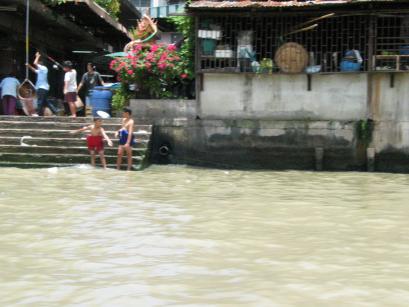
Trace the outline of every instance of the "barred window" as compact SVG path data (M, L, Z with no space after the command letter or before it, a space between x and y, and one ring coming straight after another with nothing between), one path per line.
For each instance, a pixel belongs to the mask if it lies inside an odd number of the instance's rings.
M288 14L260 15L245 17L236 15L200 16L198 27L198 43L199 53L198 66L200 71L233 72L283 72L282 65L276 61L279 48L288 42L295 43L292 47L302 46L307 55L306 66L301 72L311 69L315 73L384 70L398 71L409 70L409 23L409 15L402 14L384 15L371 15L348 13L340 13L332 14L321 12L312 14ZM287 55L290 61L295 58Z

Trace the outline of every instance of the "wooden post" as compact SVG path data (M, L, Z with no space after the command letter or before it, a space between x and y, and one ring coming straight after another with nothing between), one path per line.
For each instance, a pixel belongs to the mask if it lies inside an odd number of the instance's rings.
M370 16L369 24L368 43L368 70L375 70L376 68L376 58L375 60L376 52L376 45L375 47L376 39L375 41L376 35L376 25L377 23L376 16Z
M367 171L370 172L374 172L375 170L375 148L367 148Z
M195 57L194 59L195 65L194 69L195 73L195 87L196 109L196 116L200 118L201 116L201 92L203 89L203 77L201 73L201 42L198 36L199 28L199 24L200 20L198 15L194 17L195 23L194 29L195 33Z
M320 147L316 147L318 148L315 148L315 167L316 171L322 171L323 169L323 162L324 152L324 148Z
M373 102L373 75L371 72L376 70L376 49L375 42L376 44L377 26L377 16L370 16L369 24L368 43L368 63L367 86L367 117L373 119L373 106L372 108Z
M312 91L312 76L311 74L307 74L307 91Z

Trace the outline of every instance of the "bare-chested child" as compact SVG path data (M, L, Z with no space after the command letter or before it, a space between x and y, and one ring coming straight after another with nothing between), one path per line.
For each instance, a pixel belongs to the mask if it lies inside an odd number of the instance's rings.
M104 141L105 139L111 148L113 144L109 137L106 135L105 131L102 127L102 119L98 118L94 118L94 124L92 125L86 126L80 129L70 132L74 134L85 131L89 131L91 133L87 137L87 144L91 157L91 165L95 167L95 163L96 153L99 154L102 166L105 168L107 167L105 158L104 153Z
M133 136L134 128L134 121L131 117L132 113L131 109L125 107L123 110L122 127L116 132L115 136L119 138L118 156L117 161L117 169L119 170L121 167L123 154L126 152L127 158L127 169L129 172L132 168L132 147L135 143L134 134Z

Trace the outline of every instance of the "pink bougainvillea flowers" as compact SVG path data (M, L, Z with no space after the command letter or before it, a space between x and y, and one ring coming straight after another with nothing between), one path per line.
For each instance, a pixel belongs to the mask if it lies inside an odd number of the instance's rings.
M168 44L167 50L172 51L176 51L177 49L175 45L174 44L170 44L169 46Z
M151 46L136 45L129 55L115 59L110 62L110 68L116 72L118 76L118 80L124 83L131 84L138 84L138 88L142 88L147 89L158 97L164 94L169 90L177 83L190 77L185 73L187 68L188 63L181 61L181 57L175 45L156 44Z

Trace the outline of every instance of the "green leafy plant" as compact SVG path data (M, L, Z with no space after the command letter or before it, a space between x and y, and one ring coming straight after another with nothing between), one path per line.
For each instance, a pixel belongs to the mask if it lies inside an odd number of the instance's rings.
M262 73L272 73L273 68L274 66L273 59L263 58L260 62L259 72Z
M184 39L183 43L180 48L179 53L181 61L185 63L186 71L184 72L188 75L187 79L193 79L195 70L195 52L194 19L190 16L173 16L168 18L168 21L175 25L176 31L182 34Z
M371 143L373 136L374 125L374 121L372 119L368 119L366 120L362 120L358 121L356 125L357 135L358 140L363 143L367 146Z
M105 9L112 17L117 18L119 17L121 4L120 5L120 0L95 0L95 2Z
M188 70L186 66L186 62L182 61L178 51L174 45L167 45L157 44L149 47L138 45L125 57L117 58L110 63L110 68L116 72L118 80L127 85L136 84L140 93L148 93L151 98L167 98L171 96L171 90L173 85L188 78Z
M119 111L129 104L130 94L125 84L122 83L120 88L116 90L113 96L112 101L112 107L114 111Z
M120 13L120 0L94 0L95 4L96 3L106 10L113 18L117 19ZM42 2L48 5L57 5L62 4L66 2L66 0L42 0Z

